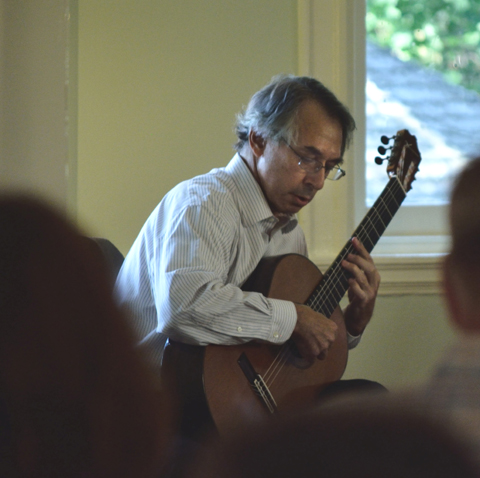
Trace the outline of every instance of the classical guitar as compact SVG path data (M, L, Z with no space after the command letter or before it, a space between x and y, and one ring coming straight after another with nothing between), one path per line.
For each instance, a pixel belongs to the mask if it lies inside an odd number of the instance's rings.
M341 267L341 263L348 253L356 253L349 240L323 276L318 267L305 257L297 254L290 254L263 259L242 289L260 292L266 296L305 304L336 322L339 328L339 333L325 360L317 360L313 363L305 361L297 352L293 343L289 341L282 345L253 342L237 346L210 345L206 347L178 346L182 352L174 350L173 354L189 357L180 368L197 375L192 381L198 386L193 393L191 386L179 385L190 407L186 420L198 420L198 402L204 400L217 430L221 435L225 435L249 422L312 404L321 390L330 383L340 379L346 367L348 356L347 336L342 313L339 304L348 288L348 273ZM380 154L385 154L389 149L387 172L390 179L385 188L352 235L358 237L367 250L371 252L410 190L421 158L415 137L406 130L401 130L393 137L394 143L391 148L379 147ZM382 144L387 145L390 139L382 136ZM384 159L377 157L376 162L381 163ZM171 352L166 347L166 359ZM177 369L175 373L176 379L181 371Z

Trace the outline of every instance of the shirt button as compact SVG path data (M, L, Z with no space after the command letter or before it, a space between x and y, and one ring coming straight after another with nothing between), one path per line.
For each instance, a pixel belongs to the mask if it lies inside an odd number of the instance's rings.
M243 328L242 330L242 327L239 326L237 329L238 332L242 332Z
M279 338L279 334L277 333L276 333L272 336L276 339L278 339Z

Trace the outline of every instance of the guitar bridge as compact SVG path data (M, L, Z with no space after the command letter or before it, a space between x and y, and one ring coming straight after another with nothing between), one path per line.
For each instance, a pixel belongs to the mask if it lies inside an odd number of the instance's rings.
M272 415L277 411L277 405L274 398L264 380L262 376L256 372L245 353L242 353L237 361L240 367L244 373L247 379L254 390L259 396L264 404Z

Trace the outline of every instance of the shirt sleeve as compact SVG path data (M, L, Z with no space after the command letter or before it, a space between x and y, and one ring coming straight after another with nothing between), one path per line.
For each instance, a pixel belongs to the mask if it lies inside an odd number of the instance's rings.
M362 336L362 334L355 336L351 335L347 330L347 335L348 349L350 350L354 348L360 343Z
M157 240L151 262L155 301L158 315L159 330L173 339L188 343L203 345L211 343L229 345L243 343L254 339L283 344L292 334L297 319L295 307L292 302L268 298L259 293L242 291L240 287L228 282L229 274L235 255L232 251L238 241L236 228L232 227L239 218L229 217L228 210L222 214L203 205L190 205L179 211L171 212L158 223Z

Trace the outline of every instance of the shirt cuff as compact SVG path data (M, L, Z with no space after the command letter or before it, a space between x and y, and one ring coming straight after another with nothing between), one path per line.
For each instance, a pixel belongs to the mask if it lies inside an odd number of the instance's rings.
M267 299L269 300L272 312L272 324L269 341L276 344L279 344L283 343L290 338L296 325L297 319L297 314L294 302L277 299Z
M283 343L291 337L297 321L297 314L294 302L277 299L267 299L269 300L272 312L272 326L269 341L276 344L280 344ZM347 331L347 341L349 350L354 348L361 342L362 334L354 336Z
M360 343L362 336L362 334L360 334L356 336L351 335L347 329L347 338L348 348L349 350L354 348Z

